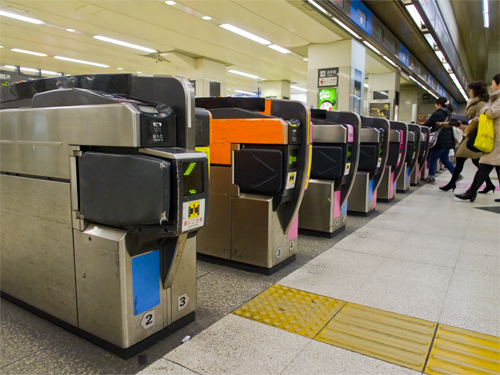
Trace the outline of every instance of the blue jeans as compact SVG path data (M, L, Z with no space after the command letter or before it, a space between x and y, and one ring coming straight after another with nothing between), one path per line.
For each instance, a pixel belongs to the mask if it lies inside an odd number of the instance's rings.
M440 160L447 169L453 174L454 170L454 166L449 159L449 149L436 149L438 150L431 149L429 157L429 178L435 178L436 171L437 165L437 161Z

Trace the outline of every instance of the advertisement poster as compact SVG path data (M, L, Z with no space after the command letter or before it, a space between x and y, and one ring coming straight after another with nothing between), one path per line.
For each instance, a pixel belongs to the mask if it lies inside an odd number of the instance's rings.
M370 116L375 117L390 119L390 104L388 103L370 103Z
M321 88L323 89L319 89L318 96L318 108L321 109L332 110L336 110L337 108L337 101L336 88Z

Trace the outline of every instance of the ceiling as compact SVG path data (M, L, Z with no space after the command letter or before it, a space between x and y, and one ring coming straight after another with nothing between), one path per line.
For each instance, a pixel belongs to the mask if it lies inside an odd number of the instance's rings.
M96 1L67 0L63 1L36 1L13 0L0 2L0 9L13 13L42 20L46 24L38 25L0 16L0 43L4 48L0 49L0 64L40 69L68 74L138 72L145 74L179 74L189 77L189 71L181 64L159 59L152 54L94 39L95 34L151 48L160 52L176 52L184 56L196 58L201 57L223 63L227 70L232 69L252 74L270 80L287 80L305 88L307 79L307 49L309 44L334 42L350 36L327 20L300 0L181 0L171 7L160 0L122 1L118 0ZM223 23L230 24L257 35L290 50L294 54L282 54L265 46L219 27ZM226 73L227 88L256 91L257 80ZM366 73L385 73L391 71L391 67L376 55L367 51ZM109 67L98 67L55 59L55 55L109 65ZM11 51L11 47L45 54L46 58ZM203 20L201 16L210 16L212 20ZM69 32L65 30L74 28L75 32Z

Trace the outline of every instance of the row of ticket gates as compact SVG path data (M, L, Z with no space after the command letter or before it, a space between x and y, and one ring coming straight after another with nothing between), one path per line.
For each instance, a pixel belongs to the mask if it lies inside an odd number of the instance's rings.
M375 210L377 201L391 201L396 191L405 191L425 174L430 130L417 125L337 111L310 110L304 103L286 100L251 98L196 98L188 81L178 77L139 77L123 74L61 77L21 83L1 88L1 277L2 296L127 359L193 320L196 306L196 257L271 274L296 259L298 233L331 237L345 228L347 213L367 215Z

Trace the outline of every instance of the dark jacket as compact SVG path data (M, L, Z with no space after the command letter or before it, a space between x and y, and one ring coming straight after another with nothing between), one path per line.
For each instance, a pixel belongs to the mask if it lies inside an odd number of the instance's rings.
M435 126L437 122L445 122L451 116L452 112L446 107L442 107L433 113L427 121L422 125L429 127L432 133L438 130ZM432 149L453 149L455 146L455 142L452 128L443 128L440 133L436 144Z

